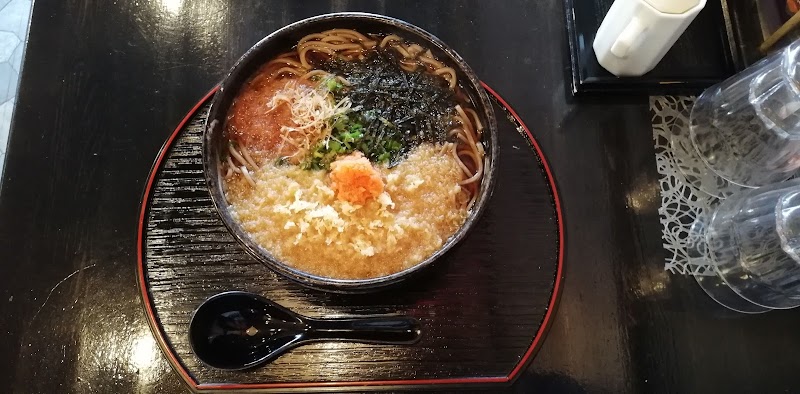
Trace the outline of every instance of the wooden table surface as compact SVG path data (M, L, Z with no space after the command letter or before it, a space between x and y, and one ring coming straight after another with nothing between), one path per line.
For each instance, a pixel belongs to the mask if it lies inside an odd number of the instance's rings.
M358 10L385 14L407 20L439 36L461 54L484 81L502 94L516 109L538 139L552 166L562 199L566 231L565 282L555 320L539 353L510 391L531 392L782 392L800 389L796 356L800 351L800 312L787 311L747 317L727 314L706 297L692 279L664 273L658 213L660 203L647 97L609 97L575 100L569 95L564 18L561 1L275 1L151 0L125 1L38 0L35 5L0 197L0 334L0 386L13 393L175 393L188 391L156 346L148 329L136 284L136 235L138 206L153 159L175 125L248 47L278 27L306 17L332 11Z

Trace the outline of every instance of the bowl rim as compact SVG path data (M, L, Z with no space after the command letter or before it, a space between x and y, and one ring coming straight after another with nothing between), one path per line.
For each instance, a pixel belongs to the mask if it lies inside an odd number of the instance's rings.
M310 17L289 24L271 33L249 48L233 65L223 79L213 99L204 125L202 142L204 175L211 199L216 210L226 228L251 256L275 272L300 284L314 289L333 292L352 292L377 290L399 282L431 265L456 245L461 242L483 214L494 189L498 156L497 124L493 106L475 73L458 53L434 35L410 23L389 16L360 12L337 12ZM364 21L385 25L422 41L420 45L427 44L429 49L433 49L446 55L448 59L443 59L467 78L468 84L462 82L461 87L467 87L476 109L484 118L485 124L481 139L485 146L484 169L478 199L468 211L464 222L435 252L416 264L401 271L379 277L364 279L336 279L312 274L290 266L274 256L247 233L230 213L230 206L224 193L212 141L215 131L221 134L224 124L215 123L219 111L225 110L225 117L229 106L220 110L221 102L227 91L234 89L237 95L242 84L233 81L265 47L275 40L318 24L335 20L350 21ZM248 80L253 73L249 73L243 80Z

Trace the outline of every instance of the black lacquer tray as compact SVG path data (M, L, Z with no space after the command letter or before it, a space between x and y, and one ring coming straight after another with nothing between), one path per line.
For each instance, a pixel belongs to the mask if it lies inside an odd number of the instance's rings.
M428 270L398 286L375 293L354 295L334 294L307 289L277 275L246 253L228 232L215 211L204 180L202 161L202 130L212 92L197 104L170 136L154 164L143 196L138 234L138 278L147 317L156 338L174 368L194 391L248 390L269 391L305 390L310 391L376 387L391 388L438 385L452 388L510 384L526 366L542 342L556 305L561 281L564 245L563 222L554 179L538 144L515 112L490 88L498 115L500 144L499 178L491 201L483 217L467 237ZM413 346L381 346L340 342L311 344L296 349L265 366L247 371L220 371L202 364L190 350L187 331L192 311L207 297L227 290L243 290L258 293L297 312L312 317L376 314L406 314L421 320L423 339Z
M740 60L739 46L733 40L732 27L726 20L726 0L708 0L704 8L654 69L643 76L617 78L598 63L592 46L597 31L614 0L564 0L568 42L570 51L570 60L572 93L576 95L613 92L647 94L696 94L708 87L725 79L743 67Z

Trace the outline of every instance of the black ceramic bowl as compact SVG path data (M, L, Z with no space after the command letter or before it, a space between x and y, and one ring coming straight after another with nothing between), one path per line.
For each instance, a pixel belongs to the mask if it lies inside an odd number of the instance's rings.
M411 24L386 16L362 13L334 13L309 18L289 25L274 32L253 46L238 60L224 80L212 103L204 134L203 147L205 176L214 205L226 226L247 251L267 266L278 273L308 287L335 292L360 292L378 289L396 283L429 266L461 240L475 224L487 205L495 182L498 151L496 118L488 97L475 74L458 54L433 35ZM261 246L232 218L223 189L223 175L220 169L220 163L227 148L227 141L222 134L228 111L244 83L264 64L278 55L292 49L302 37L334 28L350 28L364 33L387 34L396 34L430 49L437 58L456 70L461 89L470 97L484 125L482 140L486 153L485 160L485 171L476 203L472 207L464 224L437 252L418 264L401 272L382 277L360 280L347 280L322 277L303 272L283 263Z

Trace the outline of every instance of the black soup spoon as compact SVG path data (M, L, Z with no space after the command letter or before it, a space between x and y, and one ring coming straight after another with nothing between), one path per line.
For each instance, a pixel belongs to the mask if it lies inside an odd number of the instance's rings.
M199 306L192 317L189 329L190 344L196 356L207 365L218 369L237 370L250 368L271 361L292 348L314 341L346 341L377 344L391 344L406 345L418 342L420 335L419 322L414 318L402 316L382 316L348 319L313 319L297 314L258 295L239 291L231 291L212 296Z

